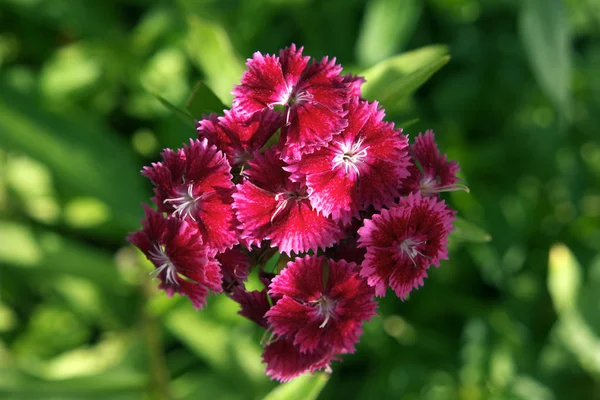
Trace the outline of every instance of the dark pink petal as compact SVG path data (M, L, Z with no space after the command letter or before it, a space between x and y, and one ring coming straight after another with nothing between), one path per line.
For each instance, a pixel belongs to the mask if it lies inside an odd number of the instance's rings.
M307 67L292 94L292 103L287 113L286 120L287 124L282 130L282 135L285 139L285 145L282 149L281 157L287 161L299 159L302 154L308 154L313 152L317 149L325 146L331 141L332 137L342 131L346 126L344 105L348 103L348 86L339 75L341 67L335 64L335 59L329 60L325 57L322 61L314 63Z
M301 352L312 352L323 346L350 353L354 352L354 346L362 332L362 324L375 314L376 304L373 299L374 292L359 275L357 265L343 260L336 262L323 257L307 256L288 263L287 267L271 282L269 294L283 296L267 313L266 316L275 334L282 337L293 338L293 343L298 346ZM325 271L327 267L327 279L324 285Z
M226 110L223 117L217 117L214 113L197 122L197 131L200 138L207 137L211 143L216 145L218 149L224 152L227 156L229 163L233 166L241 165L251 158L252 153L262 148L269 139L282 125L282 117L280 113L269 109L261 111L248 116L234 110Z
M241 85L234 87L232 93L235 97L233 103L234 108L238 111L244 114L251 114L266 108L272 108L276 104L286 104L289 96L289 88L285 81L279 57L272 55L263 56L260 52L255 52L252 59L247 59L247 64L248 70L244 72L241 81Z
M238 313L254 322L258 325L268 330L268 324L265 315L271 306L268 299L267 291L265 288L261 291L246 291L242 286L236 286L228 297L240 304L241 309Z
M301 375L306 372L314 372L318 370L328 370L331 362L335 355L331 349L324 348L320 348L310 353L304 353L300 352L298 347L293 344L290 339L279 338L266 346L263 355L263 362L267 364L266 369L266 373L270 378L283 382L289 381Z
M268 151L263 155L257 155L250 163L250 168L246 173L248 179L243 183L237 186L237 191L233 196L237 219L240 221L241 236L247 243L259 245L262 240L271 240L271 247L277 247L281 251L289 254L293 251L297 253L331 246L341 238L341 229L334 221L319 214L311 208L305 188L301 183L289 181L289 173L283 170L284 164L273 151Z
M216 258L219 262L221 266L221 271L223 275L223 291L230 291L235 287L243 284L243 282L247 281L250 269L250 260L246 252L237 246L232 249L229 249L222 253L217 254Z
M204 243L213 249L213 253L220 252L237 244L234 216L231 206L231 197L234 187L231 181L230 166L223 153L217 150L216 146L208 144L208 139L199 140L191 140L190 145L176 151L166 150L162 152L163 161L144 168L142 174L150 179L155 186L154 190L155 194L153 200L160 210L171 214L197 226L203 236Z
M363 227L359 229L359 246L366 248L367 252L360 274L368 280L369 285L374 286L377 296L383 296L387 287L391 286L399 298L405 299L412 289L423 285L423 280L427 275L426 271L432 265L439 266L440 260L447 259L447 249L448 235L453 230L452 222L455 212L447 207L445 203L433 197L422 197L418 194L411 194L406 198L402 198L397 206L373 215L372 219L365 219Z
M176 293L187 296L197 309L204 305L209 289L216 293L221 291L222 277L218 261L213 258L211 249L204 244L201 235L195 227L183 220L176 218L165 218L162 213L145 206L146 218L142 221L143 229L129 235L128 240L140 249L155 266L154 275L162 281L158 288L164 289L169 295Z
M348 96L361 98L361 89L362 85L366 82L365 78L361 76L356 76L351 74L347 74L343 76L343 82L349 86L350 91Z
M432 130L428 130L425 134L419 134L415 139L414 143L411 147L411 151L413 159L409 169L411 176L403 182L402 191L403 195L419 192L424 195L431 195L442 191L459 190L467 190L464 186L455 184L460 180L455 176L459 170L458 162L454 161L448 161L447 156L440 153L434 139L434 134Z
M295 87L298 83L309 62L310 58L311 57L302 55L303 47L296 49L295 44L291 44L291 46L281 50L279 54L282 70L284 75L284 79L290 89Z

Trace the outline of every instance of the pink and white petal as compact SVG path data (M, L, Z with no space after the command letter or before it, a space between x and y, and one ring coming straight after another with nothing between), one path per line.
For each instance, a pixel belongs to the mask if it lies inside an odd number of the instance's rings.
M302 55L303 47L296 49L295 43L290 45L290 46L280 51L279 58L285 81L290 89L295 87L300 79L308 64L310 57Z

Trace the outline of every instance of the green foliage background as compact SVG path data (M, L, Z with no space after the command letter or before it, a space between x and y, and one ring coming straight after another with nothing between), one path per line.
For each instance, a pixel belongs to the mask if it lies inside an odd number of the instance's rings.
M185 299L168 299L147 276L150 266L123 240L128 231L136 230L152 188L138 173L142 166L156 160L162 147L177 147L195 132L154 96L183 109L197 81L202 79L226 105L231 101L230 89L240 79L244 61L256 50L273 53L292 42L305 46L306 55L336 56L349 72L367 72L366 96L381 99L392 119L411 136L432 127L442 148L461 165L462 177L472 191L445 196L466 221L453 237L451 256L406 303L390 296L380 302L380 316L368 323L356 353L334 364L332 376L306 376L271 393L269 399L399 399L600 399L600 4L597 0L246 0L98 0L0 0L0 398L9 399L261 399L278 385L265 378L258 343L262 332L236 314L237 306L223 296L213 297L205 310L196 313ZM202 88L188 109L195 116L219 106ZM440 67L444 67L412 95L409 95ZM387 61L388 57L429 46Z

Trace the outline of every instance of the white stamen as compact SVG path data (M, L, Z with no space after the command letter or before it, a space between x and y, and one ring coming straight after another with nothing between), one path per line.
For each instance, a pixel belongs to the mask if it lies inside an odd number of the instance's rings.
M152 260L158 267L154 270L150 272L150 275L153 275L153 278L157 278L164 270L165 274L165 281L171 284L178 285L176 268L175 266L166 253L164 246L159 244L155 244L153 249L149 251L149 255Z
M416 241L411 238L407 238L399 245L399 249L403 252L409 257L415 268L418 268L415 259L418 255L426 258L429 258L419 251L417 248L418 245L426 243L426 241Z
M356 142L350 145L346 143L337 142L335 143L341 151L334 157L333 161L332 170L336 168L342 163L344 166L345 172L347 175L352 167L357 176L360 176L360 171L357 165L360 162L368 155L367 151L370 146L362 147L364 141L364 137L360 137Z
M421 193L426 195L431 194L446 192L457 191L462 190L468 193L470 192L469 188L465 185L459 183L441 186L437 186L438 182L435 177L428 176L430 177L424 177L421 182Z
M189 218L196 222L196 218L193 215L197 209L200 200L205 197L212 192L208 193L203 193L202 195L195 197L193 193L193 184L188 184L187 191L182 193L180 192L181 196L179 197L165 199L163 203L167 204L171 204L174 208L173 216L177 215L179 217L183 219Z
M308 195L287 191L282 191L284 192L277 193L274 198L278 203L276 208L271 218L270 223L271 221L271 225L278 214L279 215L287 206L290 200L300 200L308 198Z

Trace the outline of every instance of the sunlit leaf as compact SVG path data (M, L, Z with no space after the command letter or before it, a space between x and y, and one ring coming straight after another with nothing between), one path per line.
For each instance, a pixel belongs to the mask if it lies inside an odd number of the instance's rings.
M357 42L357 47L356 51L359 62L364 65L371 65L392 55L403 48L412 35L419 19L422 3L418 0L370 0L367 4L361 28Z
M405 102L409 96L450 60L447 47L440 45L426 47L399 55L385 60L361 73L365 77L367 82L363 85L363 96L369 100L376 100L389 110L395 110Z
M191 58L204 74L206 82L214 91L219 98L226 104L230 104L233 97L230 93L233 87L241 78L244 67L240 57L236 53L231 43L227 33L223 27L215 23L200 18L196 16L190 16L188 19L189 31L187 43L188 45L188 52Z
M571 64L571 38L567 16L567 12L561 0L524 0L522 4L520 15L520 33L528 57L536 78L542 89L553 102L560 111L568 115L570 106Z
M330 375L323 373L317 373L315 374L305 374L289 382L280 385L263 398L263 400L315 400L328 381Z
M581 274L581 268L570 250L564 244L556 244L551 248L549 256L548 287L555 308L558 313L562 313L571 310L575 307L582 280Z

